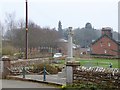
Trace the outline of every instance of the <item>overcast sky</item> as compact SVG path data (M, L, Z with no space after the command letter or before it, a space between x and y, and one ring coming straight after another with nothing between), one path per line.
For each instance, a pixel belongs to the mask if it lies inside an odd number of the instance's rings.
M56 30L58 25L57 26L59 19L62 23L63 28L68 28L66 27L72 26L73 28L77 28L77 27L81 28L84 27L87 22L90 22L95 29L100 29L103 27L112 27L116 32L118 29L118 1L120 0L28 0L29 10L29 19L33 21L42 27L46 27L54 28L55 26ZM10 13L15 12L16 16L16 20L21 19L21 18L25 19L25 0L0 0L0 20L3 22L5 18L5 13Z

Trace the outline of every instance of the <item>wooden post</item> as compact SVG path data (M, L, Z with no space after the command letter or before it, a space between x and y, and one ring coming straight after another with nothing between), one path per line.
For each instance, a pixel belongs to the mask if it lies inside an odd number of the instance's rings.
M28 59L28 4L27 0L26 1L26 37L25 35L26 39L26 45L25 49L26 47L26 53L25 51L26 55L25 53L25 59Z

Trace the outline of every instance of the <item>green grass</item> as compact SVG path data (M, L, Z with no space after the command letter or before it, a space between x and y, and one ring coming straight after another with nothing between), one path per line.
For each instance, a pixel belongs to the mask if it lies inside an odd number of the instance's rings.
M90 65L92 67L97 66L107 68L109 68L109 64L112 63L112 68L119 68L118 65L119 67L118 63L118 59L107 59L99 58L85 59L76 58L76 60L80 62L80 65L89 67ZM60 67L64 66L65 62L65 60L61 60L60 59L59 64L53 64L56 66L60 66Z
M104 59L98 58L100 59L96 58L94 58L90 60L86 60L76 59L81 62L79 63L83 66L97 66L102 67L109 68L109 64L112 63L112 67L114 68L118 68L118 60L116 59Z

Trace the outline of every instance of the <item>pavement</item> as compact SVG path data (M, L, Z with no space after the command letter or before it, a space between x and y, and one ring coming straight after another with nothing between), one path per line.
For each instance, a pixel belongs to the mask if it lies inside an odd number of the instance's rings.
M43 81L43 75L25 75L25 78L23 78L23 75L13 76L9 76L8 78L16 79L23 80L31 81L45 83L50 84L57 85L61 86L66 84L66 78L64 78L58 77L57 73L56 75L46 75L46 81Z
M54 86L41 83L30 82L26 81L14 80L7 80L5 79L0 81L2 82L2 87L0 88L52 88L50 89L54 88L58 88Z

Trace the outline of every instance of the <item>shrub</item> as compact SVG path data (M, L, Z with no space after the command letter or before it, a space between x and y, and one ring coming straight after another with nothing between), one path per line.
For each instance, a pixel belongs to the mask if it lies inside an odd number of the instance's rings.
M14 47L12 46L7 46L5 47L6 46L2 47L2 55L13 55L16 51Z
M44 65L46 67L46 71L51 74L57 74L59 71L58 67L51 66L50 64L45 64L41 63L43 64L34 65L33 68L33 72L35 73L39 73L44 70Z
M21 59L25 56L24 52L20 52L22 53L14 53L14 58L17 59Z

